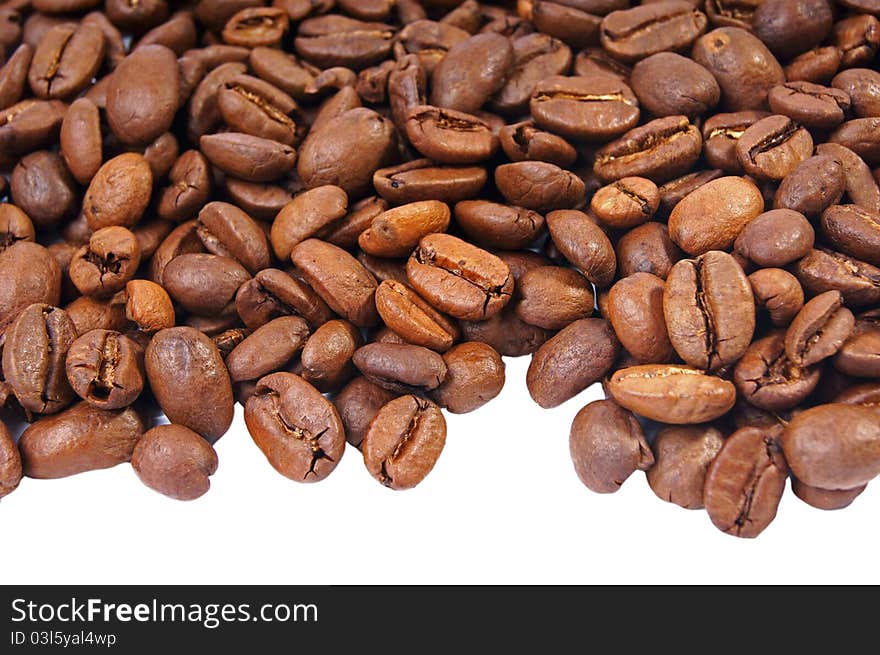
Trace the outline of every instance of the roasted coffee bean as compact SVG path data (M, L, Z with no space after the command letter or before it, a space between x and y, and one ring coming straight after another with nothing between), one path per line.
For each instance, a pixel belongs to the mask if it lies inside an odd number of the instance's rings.
M388 56L392 48L394 35L394 28L383 23L365 22L334 14L305 19L300 23L297 36L294 40L294 46L298 55L309 62L321 68L341 66L357 70L379 63Z
M411 395L406 395L391 401L379 410L369 427L361 444L365 464L370 474L386 487L399 490L411 488L420 483L432 470L445 444L446 436L446 423L440 410L433 402Z
M143 151L144 157L150 167L155 180L161 180L168 176L169 173L180 153L179 144L176 137L171 132L166 132L160 136L146 147Z
M25 211L37 227L45 229L55 227L62 219L76 212L77 193L72 179L60 156L46 151L37 151L22 158L12 172L9 184L12 201Z
M593 289L588 280L578 272L571 269L555 266L541 266L527 271L517 283L519 298L515 308L517 316L525 322L550 330L560 329L575 321L592 315L594 304Z
M542 130L536 127L534 121L529 120L502 127L498 134L501 147L510 160L515 161L535 160L548 162L561 167L571 166L577 160L577 152L575 148L560 136Z
M489 344L502 355L516 357L530 354L535 351L551 336L551 332L539 327L527 324L516 316L512 308L509 306L486 321L462 321L461 326L463 338L468 341L477 341Z
M35 50L28 75L28 81L34 94L43 99L57 98L64 99L75 95L88 85L100 68L105 50L105 41L103 33L96 25L88 23L77 25L69 22L53 27L43 36Z
M476 163L490 158L498 148L499 143L489 124L474 115L453 110L424 105L417 105L408 110L405 126L406 134L410 142L422 155L443 163L458 164Z
M109 468L130 460L133 451L145 428L144 421L132 407L118 410L100 410L84 402L80 402L62 413L44 418L28 427L21 436L19 446L25 475L32 478L49 479L59 478L94 470Z
M825 510L835 510L847 507L864 491L867 485L861 485L853 489L839 490L828 490L810 486L793 477L791 487L794 494L802 501L815 508Z
M522 112L527 108L530 98L537 84L550 76L565 74L571 65L572 59L571 49L560 40L541 33L533 33L521 37L513 41L514 64L508 70L504 84L492 99L492 107L497 111L514 115Z
M631 229L617 241L616 254L619 273L622 278L641 272L649 273L665 280L673 265L683 257L683 253L669 237L666 226L657 222L648 222Z
M83 200L83 212L90 228L96 230L111 226L132 227L140 220L149 203L153 185L153 175L148 164L142 155L135 153L127 153L118 156L104 163L93 177Z
M785 77L789 81L805 81L820 84L828 84L840 68L842 53L835 45L814 48L792 59L784 68Z
M720 102L721 90L713 75L702 66L692 60L672 52L661 52L646 58L637 63L633 69L630 80L634 92L642 106L655 117L677 115L698 116L713 108Z
M364 343L359 329L346 321L332 320L319 327L306 343L302 351L301 358L304 379L322 391L336 391L352 377L356 371L352 361L353 354Z
M880 138L877 131L880 130L880 117L854 119L846 122L839 126L829 137L829 142L838 143L847 147L858 155L869 165L873 166L880 165Z
M283 207L293 199L293 195L288 189L274 184L250 182L227 177L224 181L224 188L231 201L256 219L263 221L272 221Z
M58 263L48 250L41 245L27 241L17 241L0 251L0 329L6 328L25 308L34 303L40 303L52 306L57 305L60 300L61 284L61 273Z
M437 201L419 201L390 209L375 217L368 228L359 235L358 242L363 251L371 255L381 257L405 257L417 246L421 238L430 234L443 232L448 228L450 219L450 210L447 204Z
M313 67L300 61L293 55L276 48L264 47L256 47L249 51L248 61L251 67L258 77L274 85L295 99L300 99L304 97L304 90L313 82L317 72Z
M664 183L689 171L699 157L702 146L700 131L683 116L669 116L654 120L631 130L618 139L601 148L596 154L593 171L600 180L607 183L626 177L645 177L658 184Z
M284 92L270 84L258 78L242 74L234 77L220 87L217 97L218 108L225 123L233 130L277 141L290 146L294 145L297 137L297 126L295 120L295 113L298 108L296 102Z
M709 375L698 369L671 364L649 364L620 369L612 375L607 385L610 394L620 405L644 417L670 424L687 424L702 423L713 420L725 414L733 407L736 397L736 391L733 384L723 379Z
M93 233L87 245L81 247L74 256L70 264L69 274L72 282L83 295L101 298L106 298L123 289L128 282L134 277L141 262L141 252L140 245L135 235L124 227L112 226L99 229Z
M793 361L786 353L785 344L785 333L776 332L754 342L737 363L734 372L734 381L741 397L756 407L770 411L780 411L790 409L803 402L816 387L820 378L820 369Z
M832 25L832 10L827 0L764 0L755 10L752 18L751 27L756 36L764 43L781 59L789 59L818 45L830 32Z
M538 30L561 40L574 47L582 47L596 44L598 40L598 34L601 23L601 17L580 9L572 4L542 0L529 3L520 3L520 6L532 7L530 13L522 14L530 20ZM518 29L530 28L530 23L522 23Z
M372 420L383 406L395 398L393 393L359 376L347 384L336 396L333 402L340 416L345 429L346 440L354 447L359 448Z
M264 231L252 218L234 205L220 202L211 202L203 207L199 213L196 228L197 233L207 251L214 254L232 258L239 262L252 274L269 267L271 258L268 240Z
M127 321L125 313L125 305L117 295L107 300L99 300L84 296L80 296L66 306L65 310L76 328L76 335L82 335L94 329L102 329L120 331L127 329Z
M476 410L497 396L502 390L505 380L505 366L498 352L487 344L476 342L468 342L454 346L442 356L447 367L447 372L444 380L438 388L432 392L432 398L442 407L453 413L465 413Z
M302 316L313 330L332 318L332 312L325 302L309 287L281 270L271 268L260 271L250 280L241 285L236 295L235 302L236 311L246 325L250 328L254 329L280 316L289 315Z
M785 115L801 125L810 129L832 129L844 121L852 103L848 94L835 88L825 87L808 82L789 82L772 88L767 96L770 107L775 113Z
M208 337L192 327L175 327L158 331L147 347L145 357L145 369L153 394L170 421L192 429L213 443L225 433L232 422L234 401L229 375L218 349ZM200 399L195 404L192 399Z
M5 424L0 420L0 498L6 496L17 488L23 475L22 468L22 462L18 447L16 443Z
M33 242L35 239L35 229L33 223L28 216L20 209L12 204L4 203L0 203L0 252L5 249L20 241L26 241Z
M834 77L831 84L835 89L839 89L848 95L851 101L851 109L856 116L864 118L880 116L880 72L865 68L857 68L843 71Z
M704 141L704 155L708 164L732 174L739 174L743 172L742 166L737 156L736 147L738 141L748 128L755 123L770 115L765 111L747 110L738 112L716 114L705 121L702 130L702 134Z
M561 253L592 282L601 288L610 285L616 271L616 257L610 241L601 229L584 213L572 210L558 210L547 215L547 223L552 240Z
M636 417L630 412L622 408L612 400L599 400L586 405L575 417L571 426L569 442L571 457L577 474L583 484L593 491L599 493L614 493L637 470L649 470L655 463L653 455Z
M804 302L804 294L801 286L797 279L790 273L782 269L772 268L758 270L748 277L758 309L766 309L769 313L771 322L777 326L787 326L802 307Z
M534 352L527 374L526 380L529 392L534 401L544 408L552 408L570 399L606 375L610 370L620 351L620 345L609 322L602 319L588 318L573 322L549 339Z
M103 160L102 147L103 143L100 122L99 110L89 98L79 98L71 104L64 117L60 131L60 151L69 171L80 184L87 185L100 168Z
M73 391L68 383L64 368L64 362L70 347L77 335L75 325L65 311L45 304L32 304L21 312L5 331L5 341L2 353L2 369L6 383L10 385L19 403L24 409L41 414L53 414L67 407L73 399Z
M123 408L131 404L139 397L144 385L143 351L135 342L120 333L107 330L93 330L77 338L70 346L66 360L66 374L72 388L78 396L96 408L108 410Z
M797 365L810 366L836 353L851 334L855 321L852 311L842 306L844 297L837 291L827 291L808 301L794 319L786 332L785 349L788 358Z
M251 278L245 268L235 260L228 257L203 253L181 254L172 260L166 267L162 277L162 282L172 299L192 314L208 317L232 311L235 297L240 286Z
M668 225L670 238L687 253L697 255L713 250L726 250L731 247L747 224L763 212L764 202L760 191L755 184L745 178L723 177L704 184L681 200L672 211ZM712 216L713 220L707 224L705 216Z
M878 377L880 373L880 331L875 313L869 312L858 317L850 336L837 353L834 359L834 365L836 369L848 375L859 377Z
M5 156L27 153L44 146L50 145L57 136L67 107L58 100L44 101L26 99L0 111L0 152Z
M296 161L296 152L293 148L273 140L236 132L201 136L199 143L202 153L211 163L230 175L252 182L268 182L279 178L293 169Z
M313 387L299 376L289 373L275 373L261 379L245 406L245 422L254 441L275 469L289 479L300 482L315 482L326 478L335 468L344 453L345 435L341 419L334 406Z
M818 145L816 149L818 155L829 156L839 163L843 168L845 180L845 190L851 202L871 211L880 212L880 187L873 177L869 168L862 158L848 148L836 143L824 143Z
M17 103L22 98L27 80L28 73L35 50L26 44L20 44L12 53L0 69L0 109L4 109Z
M813 250L796 264L794 272L806 292L815 295L831 290L839 291L843 295L845 303L852 306L864 306L880 302L880 269L872 265L841 253L822 248Z
M363 346L354 353L353 360L354 364L367 379L376 384L396 393L423 393L437 388L443 381L448 371L441 355L424 347L407 344L375 343Z
M638 100L628 85L618 78L607 74L595 74L584 77L573 77L555 76L546 78L537 84L531 98L530 109L537 125L550 131L572 139L605 142L619 136L637 125L640 114Z
M709 467L724 444L724 437L720 431L709 425L697 425L695 426L668 426L659 431L654 439L652 447L654 463L646 474L649 485L656 495L663 500L676 504L687 509L700 509L704 507L703 494L706 475Z
M184 426L171 424L157 426L145 432L136 445L131 458L132 466L139 479L147 486L162 494L178 500L193 500L203 495L210 489L209 477L215 473L218 465L218 459L213 447L198 434Z
M275 7L248 7L238 12L229 19L223 29L222 34L223 41L227 44L252 48L261 47L278 46L289 26L289 18L287 13L282 9Z
M137 326L138 330L148 334L154 333L162 329L173 327L175 323L175 314L171 299L163 288L156 284L147 280L130 280L125 287L126 300L125 311L125 318Z
M204 252L204 247L196 232L196 221L192 220L182 223L171 231L160 244L150 260L148 277L154 282L161 285L165 267L168 263L181 254Z
M198 150L190 150L185 152L177 158L169 173L169 184L161 193L157 210L159 216L166 220L178 222L194 218L201 207L205 205L211 193L211 178L209 164L203 155Z
M441 108L469 112L476 111L504 85L508 72L514 63L514 50L509 39L499 34L487 33L473 36L452 46L433 71L432 80L431 104Z
M679 51L687 50L705 30L707 25L706 15L694 9L691 3L679 0L667 0L624 10L611 12L601 23L600 40L603 48L614 57L625 62L632 62L665 50Z
M624 348L639 363L661 363L671 361L675 354L667 332L667 326L664 316L664 281L650 273L638 272L617 282L610 290L608 298L608 312L606 316L610 320L616 334Z
M750 427L741 429L729 436L706 473L704 493L704 503L708 514L714 525L724 532L733 536L751 538L758 536L775 518L778 505L783 494L788 473L788 467L778 442L779 430Z
M673 266L667 278L663 301L663 308L670 341L683 360L692 366L704 369L715 369L734 362L743 354L751 341L755 327L755 305L749 281L739 264L728 254L718 251L709 251L696 259L680 261Z
M748 128L737 141L736 150L739 161L746 173L758 179L782 180L803 161L810 157L813 151L813 141L808 131L786 116L772 115L759 121Z
M308 190L297 196L284 206L275 218L270 233L273 249L278 259L283 261L289 259L291 251L298 243L317 234L343 217L348 210L348 197L343 189L332 185L325 185Z
M848 404L826 404L807 409L793 418L785 428L781 441L785 456L795 477L805 484L824 489L851 489L867 483L879 474L880 468L880 416L874 407Z
M378 321L374 298L377 283L374 277L353 257L342 249L317 239L307 239L294 247L291 253L291 260L297 272L333 310L359 327L370 327Z
M486 183L487 175L485 168L474 166L446 166L437 164L427 159L419 159L398 166L376 170L373 179L373 183L377 192L384 198L392 203L402 204L415 201L435 199L450 204L476 196Z
M762 267L782 267L799 259L812 251L815 235L814 230L803 214L789 209L775 209L759 215L746 224L735 241L734 248L738 254Z
M520 207L499 204L484 200L458 202L454 208L456 223L471 240L484 247L510 249L525 248L539 236L544 225L544 217L536 212Z
M880 243L880 214L866 210L856 205L836 205L829 207L821 216L821 226L823 235L828 244L851 256L856 257L874 265L880 264L877 248Z
M547 162L524 161L501 165L495 169L495 183L501 193L510 204L541 212L572 208L583 202L585 194L585 186L583 181L572 173Z
M806 159L783 179L774 197L774 207L789 209L799 212L810 219L818 218L827 208L839 202L846 188L846 180L842 164L831 156L821 154Z
M590 208L594 215L607 227L617 229L629 229L649 220L657 210L660 200L658 188L653 182L644 178L634 177L625 177L596 191L590 203Z
M438 63L444 58L451 47L469 38L470 34L462 28L447 23L421 19L407 24L397 35L398 42L395 46L395 56L399 48L405 53L417 55L427 73L431 74Z
M603 73L613 75L628 83L632 71L630 67L611 56L603 49L596 47L587 47L582 50L576 55L574 63L574 74L581 76L586 76L596 73Z
M377 310L385 324L409 343L426 347L443 353L450 348L459 335L459 331L454 321L432 307L415 292L403 283L392 280L385 280L377 288L375 298Z
M835 23L831 35L833 42L841 52L841 68L848 68L867 65L874 57L880 46L880 21L874 16L862 14L850 16Z
M231 351L224 360L232 383L248 380L255 380L283 368L297 353L301 351L309 338L310 333L308 325L301 317L283 316L272 320L256 329Z

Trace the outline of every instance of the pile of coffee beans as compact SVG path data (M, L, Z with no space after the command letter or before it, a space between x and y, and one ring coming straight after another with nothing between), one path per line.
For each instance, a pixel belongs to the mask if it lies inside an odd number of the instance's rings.
M332 473L347 447L361 450L368 473L390 489L411 489L427 476L445 447L446 412L471 412L497 396L506 380L502 356L532 356L525 384L538 406L552 409L600 381L608 398L584 406L571 425L570 446L576 474L594 492L613 492L638 469L661 499L689 508L705 508L714 525L733 536L756 537L773 519L788 478L797 497L824 510L847 506L880 470L880 1L872 0L527 0L273 0L8 0L0 5L0 402L0 496L15 490L21 477L55 478L129 462L145 485L177 499L204 495L219 464L213 445L229 428L238 401L253 440L276 470L296 482L317 482ZM151 426L157 405L171 424Z

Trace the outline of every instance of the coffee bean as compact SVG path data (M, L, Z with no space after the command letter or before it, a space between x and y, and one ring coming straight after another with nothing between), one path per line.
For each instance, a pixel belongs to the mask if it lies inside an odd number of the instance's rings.
M604 49L617 59L627 62L635 61L665 50L678 51L687 50L705 30L707 25L706 15L694 9L689 2L678 0L666 0L619 11L615 11L606 16L602 22L600 33L600 40Z
M65 310L75 327L77 335L82 335L92 330L99 329L121 331L128 327L125 312L125 305L117 295L107 300L99 300L84 296L80 296L66 306Z
M868 312L857 318L855 325L850 335L836 355L833 362L836 369L848 375L860 377L876 377L880 370L878 354L880 356L880 331L874 312Z
M307 19L299 25L298 34L293 43L298 56L321 68L343 66L356 70L375 64L383 60L391 51L394 35L394 27L381 23L359 21L344 16L331 14Z
M442 356L447 368L447 373L441 385L431 393L432 398L442 407L453 413L459 414L474 411L496 397L502 390L505 380L505 366L498 352L487 344L476 342L468 342L454 346Z
M702 130L702 134L704 141L704 155L708 164L731 174L740 174L744 172L737 155L736 147L739 140L748 128L755 123L770 115L767 111L747 110L738 112L716 114L705 121Z
M248 380L255 380L283 368L305 345L310 333L308 325L301 317L283 316L272 320L256 329L231 351L226 357L225 362L232 383Z
M253 48L261 46L278 46L289 26L289 18L287 13L282 9L274 7L248 7L238 12L229 19L223 29L222 36L224 42L233 45Z
M470 37L469 32L457 26L442 22L420 19L406 24L397 35L396 54L398 46L404 53L416 55L428 74L431 74L439 62L443 60L450 49Z
M459 167L436 165L430 160L419 159L394 167L377 170L373 177L373 183L378 193L389 202L400 204L422 200L436 199L450 204L473 197L478 194L487 181L487 172L483 167L467 166Z
M559 136L537 128L534 121L529 120L502 127L498 134L501 147L508 158L514 161L536 160L551 163L561 167L571 166L577 160L577 150L567 141Z
M880 165L880 137L877 136L880 129L880 118L873 117L850 120L840 125L829 137L829 142L838 143L850 149L863 159L867 164L873 166Z
M516 357L530 354L537 350L551 335L550 331L526 323L517 317L512 308L509 306L485 321L462 321L461 326L463 338L468 341L478 341L490 345L502 355Z
M12 53L0 69L0 109L4 109L13 105L21 100L27 80L28 71L33 57L34 50L28 44L20 44Z
M414 291L403 283L392 280L385 280L378 286L375 297L377 310L385 324L410 343L426 347L441 352L448 350L460 334L454 321L432 307Z
M656 495L663 500L676 504L687 509L703 509L703 492L708 468L724 444L724 438L721 432L710 425L696 425L694 426L668 426L659 431L654 439L652 449L655 461L652 467L646 471L648 483Z
M61 272L57 262L47 249L38 244L27 241L17 241L0 251L0 329L6 328L24 309L35 303L56 306L60 300Z
M730 255L719 251L711 251L693 260L682 260L674 265L667 278L663 301L663 309L671 343L683 360L692 366L704 369L715 369L734 362L743 354L751 341L755 326L754 300L749 282L743 270Z
M808 301L794 319L786 332L785 343L786 354L795 364L809 366L835 354L847 339L852 331L855 320L851 311L843 306L843 297L839 291L827 291Z
M157 213L162 219L179 222L194 218L206 203L211 193L211 177L209 165L204 156L198 150L189 150L180 155L176 160L169 172L169 186L164 188L159 199Z
M147 347L145 357L145 369L153 394L170 421L192 429L213 443L225 433L232 421L233 413L233 400L230 378L218 349L208 337L192 327L175 327L158 331Z
M640 363L659 363L671 361L675 355L667 333L667 326L664 317L664 281L648 273L640 272L620 280L611 288L608 298L608 317L623 347Z
M621 369L613 374L608 383L608 390L616 401L624 407L647 418L670 424L691 424L711 421L727 413L733 406L736 396L735 386L726 380L706 374L698 369L670 364L648 364Z
M132 466L139 479L147 486L162 494L178 500L193 500L203 495L210 489L209 477L215 473L218 465L217 455L212 446L199 435L186 427L174 424L157 426L145 432L137 444L132 455Z
M862 118L880 116L880 72L865 68L858 68L843 71L836 75L830 84L835 88L839 89L848 95L851 100L851 107L854 114Z
M775 332L751 344L734 369L734 381L741 396L754 406L769 411L781 411L790 409L802 402L815 390L820 378L820 369L806 364L802 361L795 362L786 353L784 332Z
M661 52L639 61L633 69L631 80L632 88L639 100L646 110L656 117L676 115L698 116L715 107L720 102L721 90L715 79L707 69L692 60L671 52Z
M143 351L137 344L120 333L107 330L93 330L82 335L70 345L66 359L66 375L74 392L81 398L96 408L109 410L127 407L137 399L144 387Z
M796 263L794 272L806 292L816 295L831 290L839 291L843 295L845 303L854 306L870 305L880 301L880 269L850 256L824 248L812 249L812 251Z
M275 180L292 170L296 161L296 151L292 148L276 141L242 133L228 132L220 134L204 135L199 141L201 151L211 163L230 175L252 182L265 182Z
M572 424L569 443L571 456L576 473L585 486L598 493L615 493L629 476L637 470L649 470L654 464L654 457L638 422L633 414L619 406L613 400L601 400L590 403L578 412Z
M93 233L88 243L77 251L70 264L69 274L72 281L81 294L101 298L106 298L123 289L136 273L141 261L141 251L139 242L133 233L124 227L112 226L100 229Z
M880 22L876 17L869 15L854 15L839 21L834 25L831 36L833 42L841 52L841 67L848 68L865 65L873 59L880 46Z
M547 215L547 223L552 241L568 261L578 268L589 280L601 288L610 285L616 271L616 257L610 241L601 229L584 213L572 210L558 210Z
M880 468L880 416L872 407L846 404L825 404L802 411L787 424L782 436L781 443L793 474L803 483L824 489L851 489L867 483L877 475Z
M534 211L519 207L494 203L486 200L466 201L457 202L454 208L456 223L471 240L484 247L491 248L517 249L526 247L538 238L544 225L544 217Z
M745 538L754 538L764 530L776 516L777 508L784 491L788 468L777 441L778 430L755 428L743 428L729 436L707 471L704 492L704 501L707 512L714 525L727 534Z
M649 273L665 280L674 263L683 257L683 253L669 237L666 226L657 222L647 222L630 230L617 241L616 254L620 276L624 278L639 272Z
M606 375L610 370L620 350L620 345L610 324L603 319L589 318L573 322L549 339L534 352L527 374L526 380L529 392L534 401L544 408L555 407L570 399Z
M4 497L16 489L20 482L22 475L22 462L18 447L16 443L5 424L0 420L0 498Z
M846 188L846 181L842 164L831 156L821 154L806 159L783 179L774 197L774 207L794 210L811 219L818 218L828 207L839 202Z
M583 181L575 175L552 164L544 162L523 161L503 165L496 168L495 177L496 186L505 198L511 204L542 212L575 207L583 201L585 194L585 187Z
M421 201L390 209L375 217L368 228L359 235L358 242L363 251L371 255L382 257L405 257L418 245L421 238L433 233L445 231L449 227L450 211L447 204L437 201Z
M44 101L26 99L0 111L0 151L6 156L14 154L23 154L52 143L57 136L65 114L66 106L58 100Z
M126 296L125 315L126 319L134 323L141 332L151 334L163 329L173 327L175 323L175 314L171 299L163 288L156 284L147 280L131 280L126 284L125 291Z
M571 5L542 0L538 0L531 3L531 15L530 19L537 29L562 40L573 47L582 47L596 44L601 23L601 17L593 14ZM529 23L524 23L523 27L529 28Z
M473 36L452 46L436 67L432 76L431 104L446 109L470 112L480 109L485 102L503 86L509 70L514 63L514 51L509 39L499 34L487 33Z
M58 414L44 418L28 427L21 436L19 446L25 475L32 478L47 479L59 478L94 470L109 468L130 460L133 451L145 428L144 421L132 407L118 410L106 410L98 409L85 402L81 402Z
M335 468L343 454L345 445L344 429L336 408L312 386L300 377L290 373L275 373L261 379L245 407L245 422L254 441L275 469L284 476L299 482L315 482L326 478Z
M34 51L33 59L28 74L28 80L33 93L43 99L64 99L75 95L88 85L99 69L104 55L105 47L104 35L96 25L85 23L78 26L71 23L56 25L45 34Z
M628 229L644 223L651 218L659 206L660 198L658 188L652 181L637 177L625 177L596 191L590 203L591 210L601 222L609 228L620 229Z
M20 313L5 331L5 342L2 353L2 367L5 380L12 388L19 403L25 409L36 413L47 414L56 413L68 406L74 397L64 370L64 363L69 349L76 338L76 328L65 311L45 304L32 304Z
M280 316L289 315L302 316L313 330L332 318L332 312L325 302L308 286L280 270L270 268L261 271L240 286L235 298L235 309L247 327L254 329Z
M171 298L190 313L208 317L233 311L236 294L240 286L250 279L248 272L236 260L222 256L203 253L182 254L172 260L166 267L162 278L163 284Z
M240 263L251 273L255 273L270 266L270 254L268 240L264 231L253 219L234 205L220 202L213 202L204 206L199 213L196 228L197 233L205 248L211 253L234 259Z
M746 173L758 179L782 180L813 153L813 142L809 132L786 116L772 115L759 121L748 128L737 141L736 150L739 161Z
M574 73L579 76L586 76L596 73L603 73L613 75L628 83L632 71L630 67L611 56L607 52L601 48L595 47L587 47L576 54L574 65Z
M277 141L289 146L293 146L297 138L296 112L298 108L296 102L284 92L265 81L249 75L242 74L234 77L224 83L219 89L217 97L217 105L224 122L233 130Z
M88 184L99 169L103 160L102 147L103 143L101 131L99 109L87 98L79 98L71 104L64 117L60 131L60 150L67 167L77 182L84 185Z
M773 51L780 59L787 59L806 51L822 42L831 29L833 20L831 8L826 0L765 0L755 9L751 25L755 35Z
M407 344L377 343L364 345L354 353L353 360L354 364L368 380L393 392L401 394L408 393L423 393L437 388L445 378L447 371L445 363L440 355L424 347Z
M849 95L840 90L810 83L794 81L773 87L768 94L768 101L771 108L775 113L784 115L810 129L831 129L843 122L850 108L851 102Z
M592 315L594 304L593 289L588 280L578 272L571 269L555 266L541 266L525 272L516 287L520 297L515 307L516 315L525 322L550 330L560 329L575 321Z
M153 175L148 164L142 155L135 153L127 153L118 156L104 163L93 177L83 200L83 212L90 228L94 230L112 226L132 227L141 219L149 203L153 185Z
M35 239L35 229L33 224L29 217L20 209L14 205L6 203L0 203L0 252L5 249L20 241L26 241L33 242Z
M803 214L789 209L776 209L761 214L753 219L744 227L735 241L734 248L738 254L763 267L782 267L795 261L809 253L813 246L815 234L812 227Z
M785 78L789 81L805 81L820 84L827 84L835 75L840 67L842 52L835 46L818 47L808 51L792 59L784 68Z
M565 74L571 66L572 58L571 49L559 39L540 33L532 33L516 39L512 42L514 57L513 66L508 69L504 86L493 96L491 104L494 109L505 114L518 115L526 110L531 96L537 84L551 76Z
M433 402L410 395L406 395L391 401L380 410L370 424L362 443L365 464L370 474L386 487L399 490L411 488L420 483L432 470L445 444L446 436L446 423L440 410Z
M372 420L383 406L395 398L393 393L359 376L347 384L337 395L333 401L345 428L346 441L354 447L359 448Z
M347 321L331 320L319 327L307 341L302 351L301 358L304 379L322 391L336 391L357 372L351 360L356 350L363 345L363 337L358 329Z
M26 212L36 226L46 229L54 227L63 219L76 211L77 193L72 179L60 156L46 151L37 151L22 158L17 166L13 170L9 185L13 202Z
M794 494L800 499L809 505L818 509L829 510L842 509L849 506L865 489L867 485L861 485L853 489L839 490L827 490L807 485L792 477L791 487Z

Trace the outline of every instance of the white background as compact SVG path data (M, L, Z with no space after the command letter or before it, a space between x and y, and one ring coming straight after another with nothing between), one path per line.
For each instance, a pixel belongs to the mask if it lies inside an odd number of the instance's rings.
M880 583L880 484L875 483L849 509L826 513L803 504L787 489L776 520L757 540L740 540L716 531L704 511L688 511L657 499L639 471L615 495L595 495L579 483L568 454L568 431L575 412L602 393L596 386L555 410L542 410L529 399L524 380L528 358L507 360L507 383L501 395L480 410L463 416L448 415L448 442L434 471L415 490L396 492L383 488L367 474L359 452L350 447L335 471L321 483L301 485L276 474L246 433L238 406L235 425L217 444L220 466L208 494L193 502L172 501L142 486L128 464L59 480L23 480L20 488L0 502L0 583L274 584L447 583Z

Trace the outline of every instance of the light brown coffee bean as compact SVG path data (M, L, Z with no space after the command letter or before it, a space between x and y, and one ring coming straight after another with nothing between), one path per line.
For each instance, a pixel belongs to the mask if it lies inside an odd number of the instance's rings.
M552 241L566 259L579 269L585 276L599 288L607 287L613 280L616 269L616 256L611 242L601 229L588 215L576 210L558 210L547 215L546 219Z
M336 391L356 373L352 358L356 350L363 345L363 338L358 328L346 321L332 320L319 327L306 342L301 355L302 377L322 392Z
M96 230L111 226L132 227L141 219L149 203L153 186L153 177L151 169L143 156L137 153L126 153L111 159L103 164L91 180L83 201L83 212L90 228Z
M106 330L93 330L81 336L71 344L66 359L66 375L71 386L78 396L96 408L109 410L122 408L132 404L142 392L144 385L143 350L132 340L117 332Z
M393 393L369 381L365 378L358 376L346 385L336 396L333 401L345 428L346 441L354 447L359 448L372 420L383 406L395 398Z
M617 282L609 291L607 316L623 346L640 364L671 362L675 354L667 332L667 325L664 316L664 281L649 273L638 272Z
M450 348L459 335L459 330L454 321L432 307L413 290L404 284L394 280L385 280L377 288L375 298L377 311L386 325L410 343L443 352Z
M272 320L256 329L239 344L226 356L225 362L232 383L248 380L255 380L281 369L304 347L310 335L308 324L301 317L283 316Z
M805 304L801 310L794 318L786 333L785 348L788 358L797 365L810 366L836 353L851 334L855 323L854 317L851 311L843 306L843 297L839 291L828 291L815 297Z
M561 329L576 320L589 317L593 314L594 302L592 286L586 278L574 270L556 266L539 266L524 273L517 286L519 297L515 310L518 317L527 323L551 330Z
M678 505L687 509L703 509L703 495L705 480L708 468L723 446L724 438L721 432L710 425L697 425L693 426L666 426L655 437L652 448L655 460L654 464L647 472L647 480L652 490L661 499Z
M375 217L368 228L361 233L358 239L358 243L365 253L378 257L405 257L418 245L421 238L433 233L445 232L450 222L450 210L448 204L438 201L421 201L415 203L411 203L390 209Z
M218 459L213 447L198 434L183 426L170 424L157 426L147 431L138 442L132 455L132 466L139 479L147 486L164 495L179 500L193 500L205 494L210 487L209 477L215 473L218 466Z

